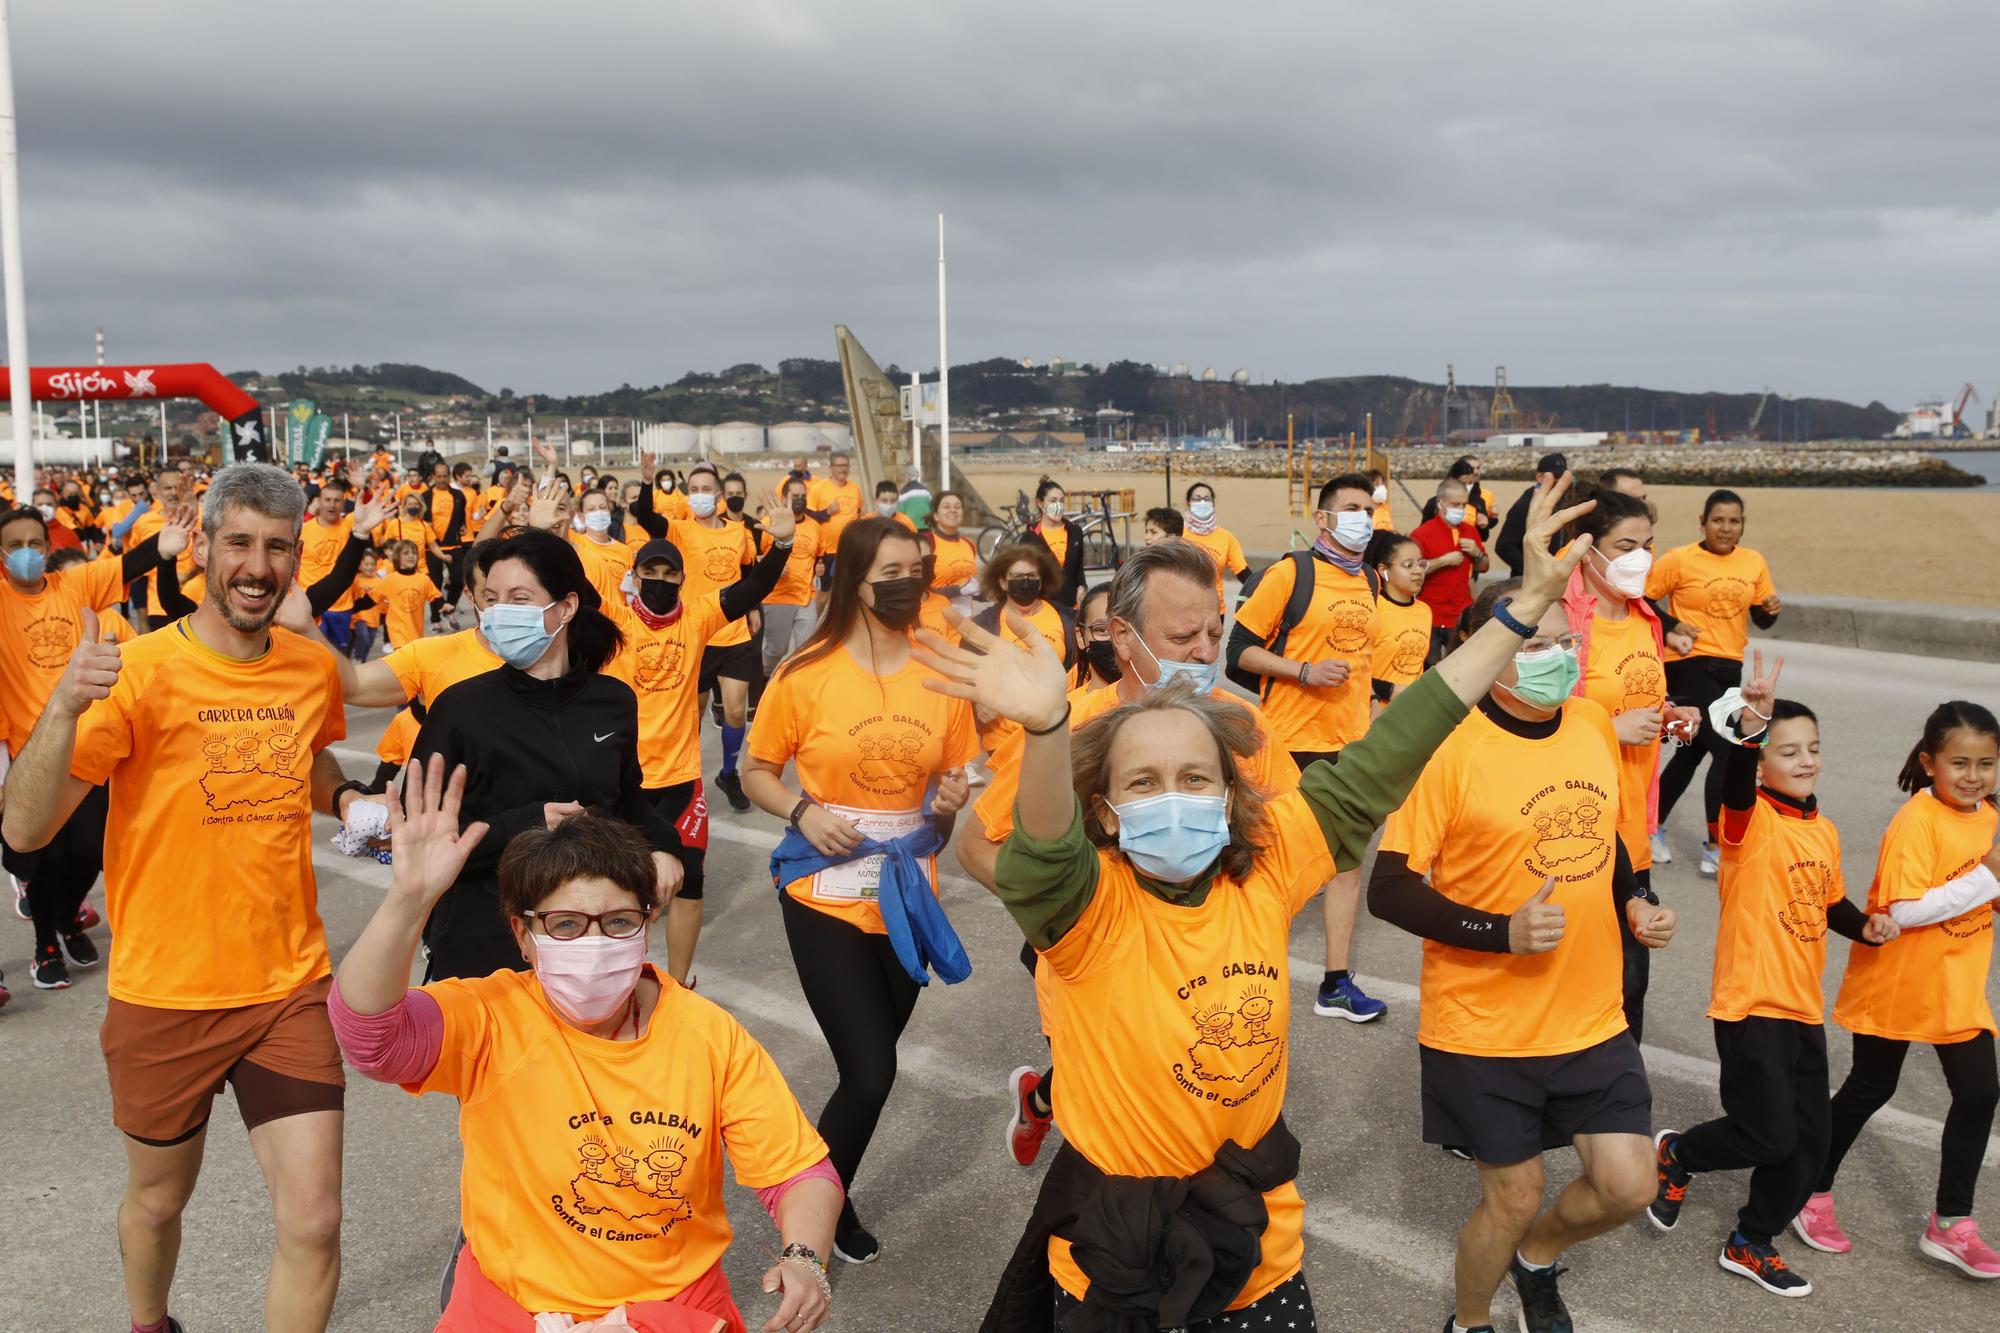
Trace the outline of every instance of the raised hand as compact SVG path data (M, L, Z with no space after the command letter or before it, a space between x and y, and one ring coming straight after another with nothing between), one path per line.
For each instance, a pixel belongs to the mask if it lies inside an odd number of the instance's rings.
M368 498L358 502L352 516L352 531L355 536L366 539L375 528L390 515L392 505L387 490L376 492Z
M489 829L485 821L475 822L461 832L458 820L467 771L463 765L454 768L447 782L443 755L432 754L425 766L411 765L400 783L391 783L385 795L392 856L394 890L416 897L427 905L434 903L457 877L469 855Z
M989 632L948 608L945 613L949 625L963 636L962 646L953 647L932 631L922 630L917 633L914 654L936 676L923 679L925 689L967 700L1030 731L1042 732L1058 724L1067 706L1068 673L1045 638L1009 604L1002 611L1017 640L1011 641Z
M101 631L96 612L86 607L81 614L81 637L51 697L49 706L71 717L78 717L96 700L108 697L121 669L121 653L118 644Z
M1741 698L1746 708L1760 721L1769 721L1775 702L1777 685L1784 661L1782 655L1777 656L1767 676L1764 670L1761 650L1753 650L1751 678L1745 681L1741 688Z
M1521 579L1521 590L1514 600L1545 608L1560 598L1574 569L1584 558L1594 541L1588 534L1577 536L1560 556L1549 550L1549 541L1573 521L1596 508L1594 499L1562 510L1556 507L1571 486L1571 474L1566 472L1545 490L1537 487L1529 506L1523 549L1525 569Z
M1555 879L1551 876L1546 878L1543 886L1520 908L1510 915L1508 925L1509 952L1517 954L1534 954L1552 951L1560 942L1566 929L1564 907L1550 901L1555 887Z
M192 503L173 506L165 512L164 523L158 535L158 552L164 558L177 558L191 546L193 532L199 521L199 511Z
M1664 948L1670 941L1676 929L1676 917L1671 909L1651 903L1643 898L1629 898L1625 906L1627 920L1634 936L1641 944L1650 949Z
M534 437L532 444L533 451L552 473L555 470L558 462L556 452L553 447L541 437Z
M784 542L792 539L796 529L796 523L781 486L771 492L766 507L764 526L775 542Z

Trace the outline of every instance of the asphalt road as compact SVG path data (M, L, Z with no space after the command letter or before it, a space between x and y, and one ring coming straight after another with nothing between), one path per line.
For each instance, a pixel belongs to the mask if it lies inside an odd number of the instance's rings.
M1016 1167L1003 1145L1005 1075L1044 1056L1016 930L992 901L955 872L944 896L976 966L966 984L925 994L902 1044L900 1078L855 1194L885 1250L877 1265L837 1269L836 1330L971 1330L1031 1204L1039 1173ZM1449 1310L1453 1237L1477 1195L1473 1170L1420 1143L1415 1040L1418 942L1364 917L1357 950L1363 984L1393 1006L1385 1020L1365 1028L1311 1016L1308 993L1319 977L1319 913L1309 908L1297 921L1292 951L1297 998L1288 1118L1306 1146L1300 1186L1309 1204L1306 1264L1323 1329L1436 1330ZM1848 1257L1817 1255L1793 1240L1785 1252L1818 1288L1808 1300L1776 1299L1717 1269L1714 1254L1741 1201L1741 1177L1699 1179L1677 1232L1663 1237L1641 1221L1566 1255L1565 1290L1583 1330L1992 1329L2000 1319L2000 1284L1985 1288L1920 1257L1915 1247L1935 1178L1937 1125L1948 1099L1934 1060L1914 1054L1894 1105L1871 1125L1842 1174L1841 1215L1858 1248ZM61 994L31 988L27 924L0 926L0 962L15 990L0 1035L0 1331L123 1329L113 1223L124 1172L95 1037L105 1007L101 969ZM333 1325L347 1330L427 1330L435 1316L436 1279L454 1235L458 1162L451 1105L356 1079L349 1091L344 1278ZM1821 799L1845 836L1854 896L1862 895L1879 834L1900 798L1893 779L1926 711L1942 697L1972 697L2000 709L2000 667L1800 645L1787 647L1786 693L1814 705L1826 725ZM810 1113L829 1091L832 1065L798 988L763 865L778 821L723 811L710 855L709 917L697 969L701 992L728 1006L770 1048ZM1670 829L1680 860L1656 873L1657 888L1681 914L1680 938L1654 966L1647 1053L1659 1126L1678 1126L1715 1113L1715 1068L1706 1006L1715 919L1713 887L1693 872L1699 809L1690 801ZM232 1108L217 1108L204 1177L188 1213L174 1308L193 1333L257 1328L270 1241L265 1191ZM337 957L354 938L379 898L387 871L332 854L319 823L321 904ZM751 1196L732 1187L729 1208L740 1232L728 1273L755 1329L770 1312L755 1288L774 1234ZM356 712L344 759L355 774L388 715ZM1575 1157L1551 1155L1552 1188L1570 1178ZM1848 1065L1848 1039L1831 1036L1836 1081ZM1830 1002L1846 947L1836 939L1827 983ZM1985 1219L2000 1235L1990 1169Z

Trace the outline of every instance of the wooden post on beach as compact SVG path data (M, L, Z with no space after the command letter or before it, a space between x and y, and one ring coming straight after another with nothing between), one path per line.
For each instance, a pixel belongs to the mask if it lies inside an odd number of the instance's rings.
M1301 516L1301 511L1293 486L1296 465L1294 426L1292 414L1287 414L1287 506L1289 514L1293 516ZM1170 493L1168 499L1168 504L1172 502Z

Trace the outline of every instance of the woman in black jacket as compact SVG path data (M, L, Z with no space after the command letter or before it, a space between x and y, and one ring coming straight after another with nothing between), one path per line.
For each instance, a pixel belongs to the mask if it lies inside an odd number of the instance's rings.
M1044 475L1038 482L1035 497L1037 515L1022 540L1048 550L1061 574L1057 585L1043 593L1049 600L1073 617L1079 609L1084 590L1084 539L1080 525L1065 516L1066 494L1062 485Z
M465 764L468 778L460 811L464 827L485 820L490 829L435 908L425 929L429 979L479 975L526 966L498 903L497 866L511 838L532 828L550 828L585 810L619 817L639 828L654 849L663 900L671 897L682 879L679 834L645 797L637 749L638 707L632 687L601 672L623 643L569 542L546 532L530 530L478 546L474 558L495 601L481 613L480 632L506 665L451 686L435 698L412 751L411 768L422 772L431 754L443 754L447 772Z

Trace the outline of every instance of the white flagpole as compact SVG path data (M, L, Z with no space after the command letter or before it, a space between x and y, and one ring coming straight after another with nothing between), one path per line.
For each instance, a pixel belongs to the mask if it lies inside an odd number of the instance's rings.
M921 404L921 386L920 375L913 370L910 377L911 401L911 420L910 435L913 463L920 479L922 474L921 459L921 447L923 416Z
M7 0L0 0L0 277L4 282L6 340L10 372L10 390L17 504L30 502L35 485L32 443L31 365L28 351L22 251L17 131L11 52L11 22Z
M939 249L938 262L938 289L940 388L939 398L940 436L940 487L949 488L951 484L950 464L949 381L949 366L947 345L946 296L946 264L944 246L944 217L941 212L938 216Z

